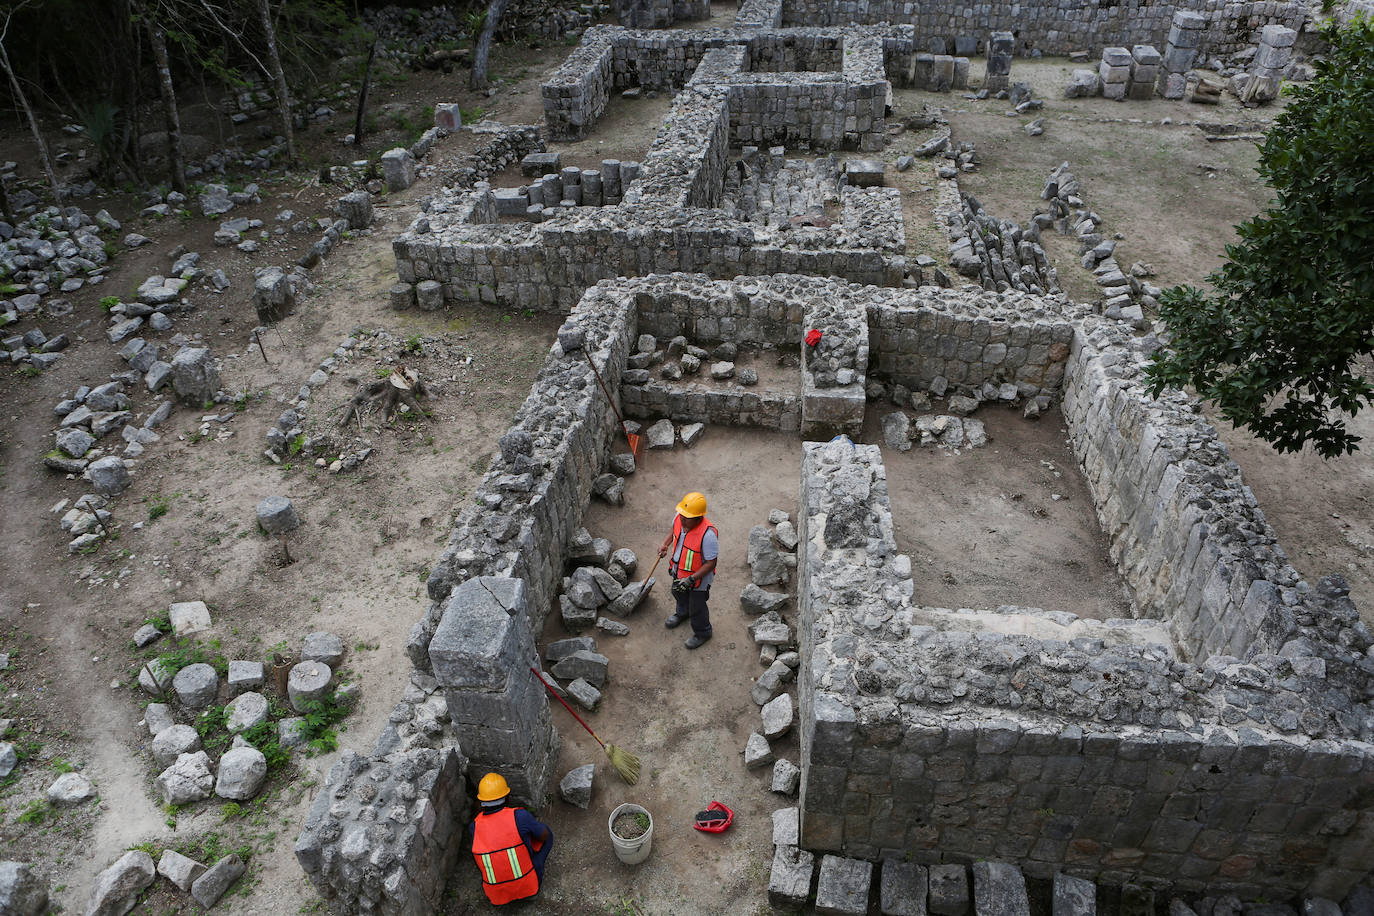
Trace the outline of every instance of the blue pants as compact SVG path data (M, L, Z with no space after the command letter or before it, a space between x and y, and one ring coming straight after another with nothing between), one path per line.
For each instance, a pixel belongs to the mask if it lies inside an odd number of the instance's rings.
M695 589L685 594L675 595L676 605L675 616L690 619L694 634L703 637L709 637L713 632L709 617L708 599L709 587L705 589Z
M541 888L542 887L545 864L554 844L553 831L545 825L548 832L547 837L538 851L534 850L532 843L527 841L526 845L529 850L533 867L538 877Z

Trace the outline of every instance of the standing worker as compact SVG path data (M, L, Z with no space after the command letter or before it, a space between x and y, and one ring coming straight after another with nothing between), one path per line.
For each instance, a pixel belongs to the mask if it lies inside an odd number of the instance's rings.
M487 898L494 906L534 897L539 891L545 864L553 845L553 831L523 808L506 806L510 790L505 778L493 772L485 775L479 783L477 796L481 809L468 829L473 853Z
M692 492L683 497L677 506L672 530L660 547L658 554L661 558L671 554L670 569L673 579L672 592L676 601L676 611L664 623L671 630L690 619L694 633L685 643L687 649L696 649L711 639L713 632L709 617L708 600L719 551L717 529L706 516L707 505L705 496L699 492Z

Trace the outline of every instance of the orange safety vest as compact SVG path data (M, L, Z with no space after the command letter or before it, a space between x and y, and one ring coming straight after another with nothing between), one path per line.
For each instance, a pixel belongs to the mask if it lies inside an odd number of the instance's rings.
M533 867L529 850L517 829L514 808L504 807L493 813L479 813L475 820L472 852L480 874L484 890L491 904L499 905L533 896L539 891L538 876Z
M678 560L673 563L672 575L676 578L684 578L690 575L704 563L701 553L703 538L708 529L715 532L715 526L703 515L702 521L683 538L682 548ZM674 521L672 537L675 551L678 540L682 535L682 516L676 515Z

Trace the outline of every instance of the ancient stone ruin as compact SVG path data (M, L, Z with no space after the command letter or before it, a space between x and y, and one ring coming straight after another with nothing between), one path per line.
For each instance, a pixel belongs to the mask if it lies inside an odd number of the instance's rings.
M581 530L592 493L604 498L620 428L592 368L629 418L680 423L794 432L801 461L795 534L797 611L772 645L796 645L801 760L795 830L777 845L769 894L779 906L805 903L820 856L818 903L844 913L843 888L867 888L878 862L884 889L906 876L932 895L948 869L973 861L975 883L1013 882L1003 862L1034 878L1132 883L1191 892L1343 898L1368 872L1368 782L1374 767L1370 638L1338 578L1307 584L1292 567L1218 435L1184 394L1149 395L1141 369L1160 341L1142 331L1130 284L1112 260L1104 276L1125 299L1104 315L1068 301L1034 240L1040 227L1095 234L1062 166L1052 177L1056 210L1031 230L990 218L949 179L937 210L979 287L945 288L908 260L900 195L833 159L788 160L787 151L881 150L893 85L951 89L969 84L969 57L986 54L985 88L1004 88L1015 54L1105 46L1100 83L1123 95L1172 94L1199 43L1214 51L1264 39L1252 86L1264 86L1305 13L1296 3L1101 6L959 7L748 0L731 29L643 31L702 11L644 3L620 12L624 26L594 26L542 91L549 139L581 138L594 130L612 92L638 87L677 90L667 121L642 163L606 159L600 169L560 168L556 156L530 157L524 188L491 188L480 168L439 195L396 241L397 305L487 303L567 314L527 398L427 579L429 607L409 632L410 681L371 757L348 756L335 767L296 846L300 862L326 899L352 912L409 913L441 892L474 769L502 768L520 802L538 808L552 795L557 744L536 645L572 558L610 554ZM964 405L1019 403L1028 416L1060 410L1110 554L1130 597L1131 619L1094 620L1035 605L940 609L915 603L912 560L898 551L882 447L858 442L873 393L899 390ZM796 369L761 379L722 368L706 387L695 350L799 353ZM1090 270L1112 258L1096 236L1082 253ZM492 148L526 137L533 127L495 134ZM884 428L899 449L919 432Z

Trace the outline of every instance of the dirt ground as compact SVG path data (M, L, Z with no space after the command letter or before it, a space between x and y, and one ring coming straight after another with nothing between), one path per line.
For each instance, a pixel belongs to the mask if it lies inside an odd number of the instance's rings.
M592 804L586 812L557 801L545 815L556 836L538 911L551 914L622 913L761 914L771 912L766 902L767 871L771 858L771 812L795 802L769 792L772 766L746 771L742 752L750 733L759 729L759 708L748 695L752 680L764 671L737 596L750 579L746 556L749 528L766 522L770 508L784 509L795 521L799 494L800 448L796 436L712 426L694 448L648 452L639 471L628 479L624 507L593 503L584 519L589 532L637 553L640 579L647 575L658 546L670 529L674 507L684 493L698 489L708 496L708 516L717 526L722 545L710 601L714 639L695 651L684 648L691 627L666 630L662 623L674 610L664 563L656 571L657 585L635 613L624 620L632 630L626 638L597 633L597 651L610 658L610 679L599 711L583 716L600 737L640 755L643 775L635 787L624 785L595 741L562 708L555 705L554 717L562 742L557 774L590 762L597 765ZM651 855L642 865L628 867L616 860L605 826L612 810L623 801L647 807L654 821ZM737 812L734 825L723 835L704 834L690 827L695 814L717 799ZM463 908L481 893L475 870L461 866L450 888L457 901L450 912L497 912L490 907ZM796 730L772 742L775 755L798 762ZM550 617L540 646L569 635L558 618ZM795 621L794 603L785 615Z
M953 608L987 608L1008 605L1039 607L1099 619L1130 616L1130 606L1123 593L1121 580L1107 557L1105 539L1098 524L1087 487L1069 445L1063 419L1053 411L1036 421L1025 420L1015 411L992 407L979 410L974 418L984 422L989 444L980 448L952 451L917 446L906 452L882 447L898 548L912 557L914 604ZM880 418L896 408L870 403L863 439L881 445Z
M90 213L103 206L155 244L118 256L106 282L72 295L73 314L40 322L46 333L69 332L75 343L58 366L35 379L0 371L0 402L6 405L0 460L0 502L8 535L0 546L0 648L12 661L0 677L0 717L15 720L6 737L25 752L17 777L0 783L0 857L36 862L66 911L83 910L94 874L134 843L252 851L250 875L218 909L229 914L315 912L321 907L290 852L301 822L336 753L301 759L240 813L210 803L175 812L157 805L135 674L144 657L130 647L131 632L174 600L206 600L224 654L253 660L318 628L339 633L349 648L345 674L360 683L362 702L339 732L339 747L367 752L401 690L406 632L425 607L424 577L547 351L557 320L477 307L432 314L388 312L385 292L395 278L389 243L435 187L427 181L382 201L373 233L347 240L314 275L320 289L264 339L270 365L250 346L252 269L293 260L317 235L274 237L257 256L212 246L217 220L140 220L141 196L122 192L78 203ZM633 789L620 785L597 746L560 708L554 714L564 741L558 770L597 761L597 790L587 813L556 803L548 816L559 837L539 913L750 913L763 910L770 828L767 771L745 772L741 748L758 719L747 685L761 670L735 598L747 579L746 532L775 506L796 513L798 448L792 438L712 427L696 450L653 455L628 484L625 508L591 507L588 527L649 561L681 491L704 489L723 537L722 563L712 597L716 639L694 654L682 648L683 630L664 631L667 591L661 587L630 622L629 638L600 637L613 677L593 727L645 758L645 778ZM959 94L897 93L898 117L932 103L948 110L957 139L976 142L981 165L960 183L996 215L1026 221L1051 168L1067 159L1083 181L1086 202L1123 236L1119 260L1152 263L1158 285L1204 282L1235 231L1268 197L1253 175L1254 149L1244 142L1208 143L1189 119L1262 126L1275 110L1058 98L1070 65L1016 60L1012 71L1045 99L1045 135L1029 139L1001 102L968 102ZM985 411L990 445L955 457L933 450L886 456L900 547L917 563L917 599L949 607L1023 603L1105 617L1122 612L1121 596L1059 421L1053 414L1034 425L998 410ZM132 489L113 505L118 538L93 555L71 557L51 506L88 489L42 468L62 394L123 368L104 336L98 300L168 268L176 245L203 253L203 266L225 268L233 286L220 296L196 292L197 311L177 318L175 332L203 337L225 359L223 388L245 394L223 438L198 436L202 412L180 409L136 467ZM264 432L313 368L359 327L418 342L414 365L435 381L430 417L363 431L378 451L356 471L335 475L302 461L283 468L263 461ZM1374 518L1368 502L1374 466L1367 452L1328 463L1309 455L1282 456L1225 427L1222 432L1295 565L1307 577L1342 571L1367 618L1374 619ZM563 60L568 44L537 49L499 45L493 53L494 96L467 92L464 73L399 76L375 89L380 127L361 149L339 145L347 116L312 131L306 149L313 162L344 162L402 139L427 106L450 100L508 123L540 123L539 81ZM644 157L670 101L666 95L629 101L616 96L592 137L551 147L576 166ZM261 183L265 203L232 213L272 221L281 208L323 218L341 188L319 185L310 172L288 178L236 177ZM655 812L654 854L634 870L615 861L602 824L619 800L635 800ZM909 250L944 258L943 241L929 223L929 162L902 176ZM254 504L276 492L293 497L306 523L288 542L294 563L253 529ZM380 345L353 355L312 403L322 423L389 354ZM93 778L101 799L83 809L45 811L39 799L58 773L74 766ZM715 797L738 809L738 825L719 838L690 830L691 815ZM1067 240L1049 244L1064 287L1077 296L1092 292ZM0 154L33 173L24 131L0 131ZM449 912L473 912L475 876L460 866ZM159 889L148 912L184 912L184 900ZM890 162L925 138L909 131L883 152ZM134 416L146 417L154 401L140 393ZM437 148L440 158L462 148L458 136ZM735 6L716 4L712 19L727 20ZM774 748L795 760L795 736Z

